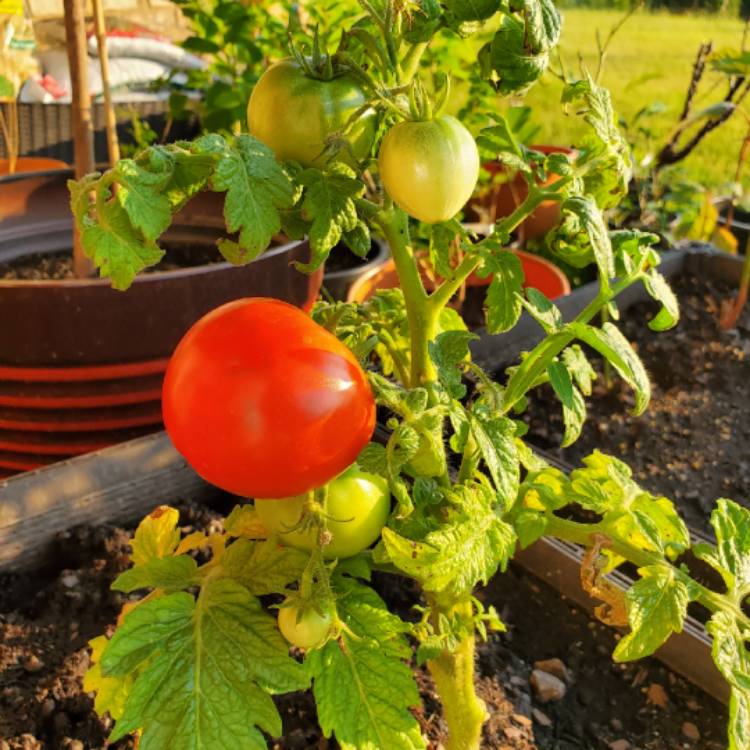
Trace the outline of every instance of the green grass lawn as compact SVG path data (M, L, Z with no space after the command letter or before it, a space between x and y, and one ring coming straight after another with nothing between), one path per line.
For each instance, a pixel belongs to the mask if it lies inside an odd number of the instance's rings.
M698 46L702 41L713 41L715 50L730 47L739 48L744 24L739 19L718 16L653 14L641 11L630 18L611 43L601 82L610 89L617 112L627 120L645 105L659 101L667 107L663 112L652 117L649 123L659 142L670 132L681 110ZM745 131L741 118L734 114L732 120L709 135L683 164L691 176L707 185L718 185L732 180L739 146ZM623 15L620 11L569 9L564 11L561 52L564 63L570 71L578 71L578 53L593 72L596 68L597 52L595 33L598 28L603 37ZM534 120L543 127L537 141L554 144L573 144L581 128L575 116L566 116L559 104L561 82L548 73L529 93L526 101L534 107ZM709 90L718 77L707 72L701 95L695 100L697 109L723 96L724 84L712 94ZM744 182L746 189L750 184L750 164ZM750 109L750 96L745 105Z

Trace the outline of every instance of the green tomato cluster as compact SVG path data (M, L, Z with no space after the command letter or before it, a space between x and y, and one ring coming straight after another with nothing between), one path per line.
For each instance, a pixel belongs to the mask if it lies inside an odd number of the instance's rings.
M377 131L377 113L367 106L368 96L356 80L345 73L323 81L309 77L296 61L288 58L270 67L259 80L248 102L248 122L250 132L271 149L280 161L295 161L305 167L324 168L330 160L342 161L355 168L371 154ZM480 161L477 146L470 132L454 116L441 115L424 120L398 122L390 128L381 142L378 155L378 168L383 187L392 200L410 216L429 224L450 220L461 210L474 192L479 175ZM348 145L338 149L329 147L338 138Z

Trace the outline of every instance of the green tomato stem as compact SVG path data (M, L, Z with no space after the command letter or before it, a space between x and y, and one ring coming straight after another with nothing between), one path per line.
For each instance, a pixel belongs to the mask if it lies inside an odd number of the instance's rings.
M443 707L444 717L448 726L449 734L446 750L479 750L480 746L482 727L488 716L485 704L476 694L474 681L475 639L473 635L463 638L454 649L446 649L435 659L428 661L428 667L433 678ZM473 615L471 600L465 600L450 607L445 611L433 606L432 620L436 623L441 613L449 616L458 614L469 617Z
M436 380L436 371L429 355L428 344L436 335L439 312L427 304L428 297L424 287L410 240L407 215L399 208L382 209L375 221L389 245L403 294L407 313L411 346L411 370L409 387L425 385Z

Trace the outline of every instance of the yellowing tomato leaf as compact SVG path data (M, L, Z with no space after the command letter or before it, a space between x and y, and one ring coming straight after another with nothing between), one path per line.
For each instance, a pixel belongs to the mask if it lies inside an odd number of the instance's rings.
M706 627L713 639L712 650L713 660L731 688L729 708L728 750L743 750L750 746L750 655L747 648L748 633L741 631L735 618L726 612L721 611L714 614Z
M225 520L224 527L226 531L230 536L241 537L252 539L264 539L268 537L269 533L260 520L257 512L253 505L246 503L247 504L235 506L229 515Z
M159 506L141 521L131 542L132 553L131 557L134 565L142 565L156 558L163 558L173 554L180 541L180 533L178 527L179 513L176 509L166 506Z
M441 525L420 539L409 539L387 527L382 530L382 538L388 558L400 570L418 580L426 591L459 596L471 591L477 583L488 581L499 567L504 570L515 548L516 537L513 527L503 521L494 509L495 495L486 487L460 485L445 493L452 506L449 518Z
M91 640L88 644L92 651L91 658L91 665L83 678L83 691L95 693L94 706L97 713L101 716L108 712L115 721L123 715L126 701L134 680L133 674L122 677L105 677L102 673L100 661L101 656L109 641L105 636L100 636Z
M672 634L681 632L687 612L687 606L691 598L690 588L679 577L672 566L666 565L654 565L639 569L640 579L626 593L628 612L628 618L631 630L617 645L613 656L616 661L631 661L653 654Z

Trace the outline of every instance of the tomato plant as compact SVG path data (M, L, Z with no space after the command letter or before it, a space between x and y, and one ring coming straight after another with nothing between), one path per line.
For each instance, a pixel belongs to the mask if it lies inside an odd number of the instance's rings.
M330 616L321 614L313 609L301 610L293 605L280 608L278 616L278 625L282 634L290 644L302 649L309 649L320 645L328 635L332 625Z
M325 525L329 537L322 549L325 558L348 558L361 552L376 541L390 514L390 493L387 481L381 476L364 472L354 465L334 479L328 485L323 504L316 510L324 515ZM318 527L314 524L304 525L307 506L305 495L286 499L255 499L255 507L264 526L285 544L311 551L319 545Z
M401 285L364 303L319 303L311 316L269 300L242 300L211 313L190 331L174 355L165 384L165 418L170 434L189 462L210 481L258 501L239 503L217 533L180 535L178 511L161 508L142 521L132 541L132 565L113 584L120 592L150 591L140 602L129 601L114 635L98 651L87 683L98 687L97 708L116 719L111 741L137 731L141 750L261 748L284 731L272 695L311 688L323 734L351 750L418 750L428 743L412 711L421 701L411 665L414 658L430 670L448 728L447 750L478 750L487 713L474 684L475 642L503 624L472 593L508 565L516 550L547 534L585 547L589 574L631 563L639 577L627 593L604 592L627 631L613 653L618 662L646 657L682 628L691 602L707 610L717 666L731 685L729 749L745 750L750 732L750 620L744 610L750 565L750 512L729 500L718 500L713 516L717 544L694 544L671 502L639 488L622 462L596 452L569 476L547 465L525 441L520 413L529 392L548 383L561 402L565 446L579 437L594 376L586 351L596 351L633 390L635 415L647 408L651 384L638 356L613 321L597 322L627 287L640 282L661 307L647 325L662 332L678 322L678 303L658 268L657 236L636 230L610 231L604 215L628 190L632 162L608 94L585 70L564 85L563 98L587 128L575 155L538 153L519 141L509 122L491 107L475 113L476 147L458 122L439 114L448 90L445 80L421 83L421 64L433 39L480 35L479 70L493 93L520 95L542 75L560 35L560 17L550 1L377 0L347 21L335 52L316 41L294 55L314 62L310 89L346 79L357 82L357 106L345 122L320 128L336 147L329 162L288 160L270 136L205 134L194 141L153 147L105 172L71 183L71 202L85 250L118 289L164 254L158 239L189 198L203 189L225 194L224 215L232 238L219 242L219 253L234 263L251 262L278 232L309 238L313 271L340 240L359 253L376 231L390 247ZM546 200L560 203L562 222L549 239L551 250L575 267L592 266L599 290L573 319L525 282L510 234ZM471 334L447 305L472 274L488 281L485 324L490 334L510 330L524 311L538 322L544 337L497 381L471 359ZM454 216L470 191L478 150L524 175L527 197L479 239ZM375 573L402 577L419 587L420 621L405 622L378 596ZM726 590L713 591L678 562L690 551L719 573ZM372 147L358 152L349 140L373 110L378 128ZM413 238L426 236L436 284L425 289ZM574 504L592 512L582 521L560 512ZM282 632L306 650L303 661L292 656ZM376 441L372 437L375 402L383 418ZM368 478L339 474L354 462ZM277 620L270 612L279 601L287 602Z
M203 317L186 334L170 360L163 386L163 413L166 428L175 445L202 477L228 491L244 496L285 497L319 487L350 465L373 434L376 406L365 375L355 357L336 338L295 307L273 299L251 298L226 304Z

